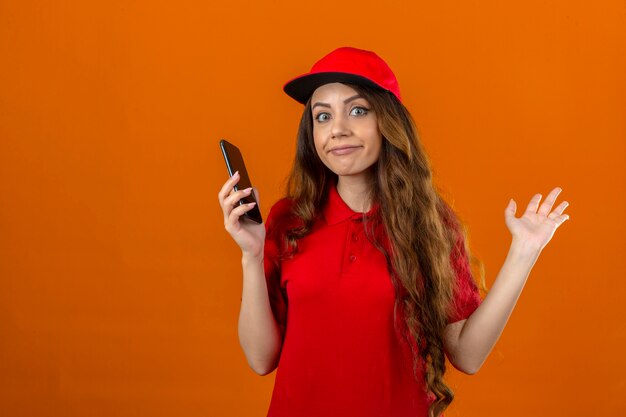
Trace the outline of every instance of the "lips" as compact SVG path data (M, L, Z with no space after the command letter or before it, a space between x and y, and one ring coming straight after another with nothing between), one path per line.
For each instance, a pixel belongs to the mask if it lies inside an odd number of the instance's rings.
M342 155L351 153L355 151L361 147L355 146L344 146L342 147L337 147L330 150L331 153L335 155Z

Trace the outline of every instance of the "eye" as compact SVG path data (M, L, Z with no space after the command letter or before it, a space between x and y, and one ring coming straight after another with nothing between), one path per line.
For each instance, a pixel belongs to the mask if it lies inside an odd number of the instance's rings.
M361 113L357 113L357 115L363 115L367 114L369 109L362 107L361 107L358 106L353 108L351 113L354 114L354 110L359 110L363 111Z
M319 113L316 117L315 115L315 120L319 122L321 122L326 120L328 119L324 119L320 120L320 116L327 115L329 114L325 112L323 112Z

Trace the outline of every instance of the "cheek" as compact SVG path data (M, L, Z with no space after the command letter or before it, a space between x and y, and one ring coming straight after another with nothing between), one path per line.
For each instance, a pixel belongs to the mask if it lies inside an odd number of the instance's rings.
M377 160L381 152L383 141L382 136L378 135L372 139L372 152L375 156Z
M317 155L319 159L324 160L323 144L319 141L314 139L314 147Z

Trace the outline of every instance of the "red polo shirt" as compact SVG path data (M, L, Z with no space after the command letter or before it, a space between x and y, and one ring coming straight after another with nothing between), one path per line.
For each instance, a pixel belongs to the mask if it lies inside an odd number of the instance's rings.
M267 417L407 417L426 416L431 397L427 395L424 384L413 378L411 348L398 330L405 327L399 307L394 327L394 304L395 292L384 256L366 237L360 213L354 212L342 199L332 183L322 218L316 221L310 234L298 241L299 252L293 259L279 260L279 254L284 248L281 242L284 229L294 221L289 218L290 199L282 199L272 207L266 220L266 235L264 264L270 303L277 322L287 327ZM456 310L449 318L449 322L465 319L480 305L481 298L472 278L466 258L454 260L458 278L455 293ZM366 215L371 216L380 208L376 205Z

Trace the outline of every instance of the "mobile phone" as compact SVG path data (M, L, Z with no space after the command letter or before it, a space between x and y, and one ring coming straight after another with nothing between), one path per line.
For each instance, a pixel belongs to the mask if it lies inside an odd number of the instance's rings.
M234 145L223 139L220 140L220 145L225 161L229 175L232 177L235 172L239 171L239 181L234 187L235 191L246 189L252 186L240 150ZM244 213L244 216L255 222L260 224L263 222L258 202L254 194L254 190L250 194L239 201L239 205L247 204L253 202L257 203L253 208Z

